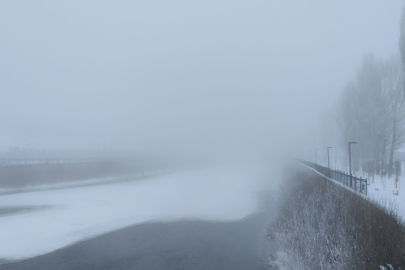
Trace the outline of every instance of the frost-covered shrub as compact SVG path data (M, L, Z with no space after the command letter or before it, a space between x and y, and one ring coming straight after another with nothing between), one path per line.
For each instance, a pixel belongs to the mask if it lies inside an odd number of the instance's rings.
M268 235L272 241L276 243L279 251L283 252L288 255L288 260L284 260L284 269L352 269L354 262L352 256L359 253L355 239L357 227L353 221L347 218L349 206L347 201L341 199L343 195L343 191L334 185L306 175L301 182L289 182L290 187L286 191L280 212L279 219L268 227Z
M311 171L302 167L290 167L284 176L285 180L280 203L279 218L268 227L268 237L275 245L276 249L271 254L283 254L281 258L272 258L270 265L275 269L282 265L282 269L380 269L380 266L389 269L405 269L405 232L404 227L398 220L395 209L388 210L388 206L384 208L373 203L339 186Z

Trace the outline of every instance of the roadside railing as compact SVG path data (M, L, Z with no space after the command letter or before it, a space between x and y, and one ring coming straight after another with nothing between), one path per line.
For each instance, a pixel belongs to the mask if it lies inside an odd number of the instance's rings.
M302 160L300 160L300 162L307 166L312 168L314 169L325 176L331 179L341 183L346 186L347 186L352 189L356 192L359 192L367 196L367 178L363 179L363 178L352 175L347 174L341 171L335 170L310 162Z

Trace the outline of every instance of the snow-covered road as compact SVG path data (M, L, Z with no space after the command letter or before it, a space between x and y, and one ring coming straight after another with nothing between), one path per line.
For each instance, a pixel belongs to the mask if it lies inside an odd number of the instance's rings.
M135 224L152 221L172 221L184 219L195 220L205 220L230 221L242 219L257 210L258 203L256 195L271 182L270 186L276 189L279 178L278 173L273 173L273 180L268 178L270 168L265 165L240 165L179 173L138 181L64 189L11 194L0 196L0 208L11 207L36 207L31 211L21 212L10 215L0 216L0 259L5 260L17 260L41 255L77 242Z

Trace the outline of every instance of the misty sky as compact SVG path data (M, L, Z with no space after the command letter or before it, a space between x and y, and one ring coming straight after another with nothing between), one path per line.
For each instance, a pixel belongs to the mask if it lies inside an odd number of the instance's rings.
M398 50L399 26L402 0L378 0L334 1L316 0L216 1L33 1L1 0L0 5L0 152L11 146L38 148L101 148L105 138L107 147L136 149L141 151L210 150L274 151L295 146L299 143L314 144L320 112L334 103L344 85L354 76L364 54L372 51L379 57L386 57Z

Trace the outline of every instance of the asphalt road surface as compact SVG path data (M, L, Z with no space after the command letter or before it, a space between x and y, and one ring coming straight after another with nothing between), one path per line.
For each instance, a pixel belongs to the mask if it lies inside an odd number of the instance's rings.
M243 221L226 223L193 221L182 221L170 223L151 223L136 225L70 246L45 255L18 262L0 265L0 270L45 270L84 269L88 270L95 269L126 269L149 270L159 269L170 270L194 269L221 270L234 269L248 270L263 269L267 243L264 236L266 227L276 214L275 203L270 200L263 204L264 210L255 214Z

